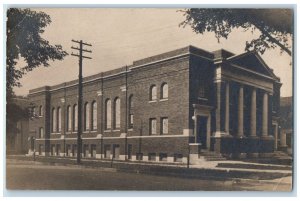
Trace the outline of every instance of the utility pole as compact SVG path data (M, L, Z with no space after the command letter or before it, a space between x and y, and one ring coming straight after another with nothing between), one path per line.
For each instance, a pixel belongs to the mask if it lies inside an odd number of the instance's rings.
M72 49L77 50L79 51L79 55L77 54L73 54L73 52L70 54L73 56L79 57L79 72L78 95L78 119L77 117L78 122L77 131L78 129L77 138L77 163L79 164L81 161L81 157L82 141L81 137L82 131L82 61L84 58L88 59L92 59L91 57L83 56L83 52L93 53L92 52L91 50L83 49L83 47L84 45L89 46L93 46L90 44L82 42L82 40L78 41L76 40L72 40L72 42L79 44L79 48L77 47L71 47Z

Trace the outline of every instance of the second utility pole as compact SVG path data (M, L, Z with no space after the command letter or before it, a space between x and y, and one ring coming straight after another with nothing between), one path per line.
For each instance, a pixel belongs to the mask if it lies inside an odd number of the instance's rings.
M80 55L71 53L72 57L73 56L79 57L79 74L78 93L78 114L77 118L78 122L77 131L77 162L78 164L81 163L81 157L82 141L81 137L82 131L82 62L83 58L92 59L91 57L83 56L83 52L87 52L91 53L92 51L84 49L83 50L83 45L92 46L91 44L83 43L82 40L78 41L74 40L71 41L79 44L79 48L77 47L71 47L72 49L79 50L79 54Z

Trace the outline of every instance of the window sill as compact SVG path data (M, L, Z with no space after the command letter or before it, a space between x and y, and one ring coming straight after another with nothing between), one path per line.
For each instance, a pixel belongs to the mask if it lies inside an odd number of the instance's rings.
M112 132L112 130L104 130L105 133L110 132Z
M112 132L120 132L120 129L114 129L116 130L112 130Z
M153 103L157 102L157 100L150 100L149 103Z
M90 130L86 131L83 131L83 133L96 133L98 131L96 130Z
M128 129L128 131L133 131L133 128L129 128L131 129Z
M166 101L168 101L168 98L166 98L158 100L161 102Z
M51 133L52 135L57 134L62 134L58 132L53 132Z
M198 97L198 100L201 100L208 101L208 98L200 97Z

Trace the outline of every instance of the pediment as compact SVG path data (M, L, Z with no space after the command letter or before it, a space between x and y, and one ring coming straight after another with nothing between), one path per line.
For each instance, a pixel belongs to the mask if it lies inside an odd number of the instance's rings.
M257 53L253 52L249 52L247 53L246 53L228 58L228 60L230 63L238 66L264 75L269 76L273 78L278 79L275 74L274 74L272 69L269 68L263 60Z

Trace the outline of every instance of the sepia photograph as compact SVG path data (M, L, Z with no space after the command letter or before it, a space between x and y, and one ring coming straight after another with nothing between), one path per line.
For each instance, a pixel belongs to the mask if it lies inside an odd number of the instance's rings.
M258 6L233 8L227 7L141 7L75 7L17 6L11 5L5 10L6 46L6 104L5 187L9 192L31 190L162 191L235 191L292 192L294 185L294 64L294 36L295 6L289 5L262 7Z

